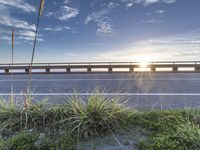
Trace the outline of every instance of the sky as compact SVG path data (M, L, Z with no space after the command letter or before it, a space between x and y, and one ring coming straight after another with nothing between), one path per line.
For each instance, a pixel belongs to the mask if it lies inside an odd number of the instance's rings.
M200 60L200 0L46 0L44 9L40 20L39 31L34 62L40 63L41 62L89 62L98 61L102 62L119 61L128 62L143 61L147 62L154 61L173 61L180 60L189 61ZM15 29L14 63L31 62L31 57L35 27L40 0L0 0L0 63L11 63L11 43L12 27L16 28Z

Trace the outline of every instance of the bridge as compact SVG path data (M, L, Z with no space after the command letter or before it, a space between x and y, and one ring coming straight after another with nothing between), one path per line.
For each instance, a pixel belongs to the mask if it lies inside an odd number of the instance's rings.
M150 62L146 63L138 62L84 62L62 63L34 63L31 68L31 64L27 63L16 63L12 65L13 64L0 64L0 74L12 74L10 73L19 74L29 74L30 72L34 74L40 74L61 73L112 73L118 72L125 73L131 73L144 71L155 72L171 72L175 73L182 72L195 72L200 73L200 61L176 61L172 62L168 61L164 61L160 62Z

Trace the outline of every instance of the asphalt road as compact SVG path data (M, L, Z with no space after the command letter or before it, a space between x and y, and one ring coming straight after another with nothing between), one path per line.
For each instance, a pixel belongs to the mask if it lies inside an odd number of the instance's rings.
M31 88L35 99L48 98L51 102L55 103L59 103L63 101L68 96L72 96L75 92L82 97L86 97L95 93L95 89L100 90L100 94L107 96L116 97L120 98L121 102L127 105L135 108L144 109L165 109L182 108L186 108L191 107L196 108L200 107L200 73L149 73L145 73L129 74L59 74L51 75L32 75L32 84ZM14 93L18 100L22 95L26 94L26 92L28 81L28 75L14 75ZM10 95L11 87L11 76L7 75L0 75L0 95L3 97L7 97Z

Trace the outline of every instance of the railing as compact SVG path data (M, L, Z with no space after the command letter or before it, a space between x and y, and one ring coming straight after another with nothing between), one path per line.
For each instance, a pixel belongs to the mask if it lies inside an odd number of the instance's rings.
M33 63L34 66L50 66L54 65L52 66L59 65L69 65L67 66L76 65L136 65L144 63L144 62L60 62L62 63L57 62L55 63ZM156 61L154 62L145 62L145 63L149 65L166 64L176 65L181 64L200 64L200 61ZM14 66L30 66L30 63L14 63ZM2 66L11 66L13 65L6 63L8 64L0 64L0 68Z
M46 73L51 73L51 70L56 69L66 69L66 71L64 72L71 73L73 68L74 69L84 69L88 70L86 71L87 73L96 72L92 69L99 68L107 68L109 73L114 72L113 69L118 68L127 68L129 73L130 72L135 72L135 68L150 68L150 71L155 72L157 72L157 68L170 68L173 70L170 72L179 72L179 68L183 67L187 69L188 68L194 68L194 72L200 72L200 61L162 61L158 62L146 62L148 63L140 62L81 62L53 63L34 63L32 69L37 71L37 69L44 69ZM12 66L11 64L0 64L0 71L4 70L4 71L0 73L4 73L8 74L11 70L25 70L21 72L24 73L29 73L30 69L30 63L16 63ZM43 72L42 72L40 73L45 73ZM40 72L39 70L38 73Z

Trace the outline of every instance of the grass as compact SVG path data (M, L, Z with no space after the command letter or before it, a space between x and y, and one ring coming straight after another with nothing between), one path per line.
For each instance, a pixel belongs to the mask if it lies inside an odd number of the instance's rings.
M0 108L0 134L3 140L8 140L13 138L17 135L23 133L27 135L34 133L45 133L46 136L51 136L50 140L68 134L71 138L76 139L76 143L78 143L79 139L88 138L94 136L98 137L104 135L108 133L114 133L115 131L125 127L127 125L127 121L134 112L123 106L118 104L114 99L104 97L97 94L89 97L86 102L76 95L65 102L64 104L51 107L42 103L32 104L25 101L21 104L11 103L13 104L7 103L5 99L1 99Z
M57 149L62 150L69 149L73 150L78 149L109 149L111 150L116 149L163 150L169 149L172 150L181 150L200 149L200 110L177 110L137 111L119 104L115 98L110 98L98 95L98 94L91 96L84 100L76 95L70 99L66 100L65 104L52 106L43 102L33 104L24 102L22 103L7 103L5 99L1 99L0 106L0 149L15 149L28 150L34 147L34 149Z

